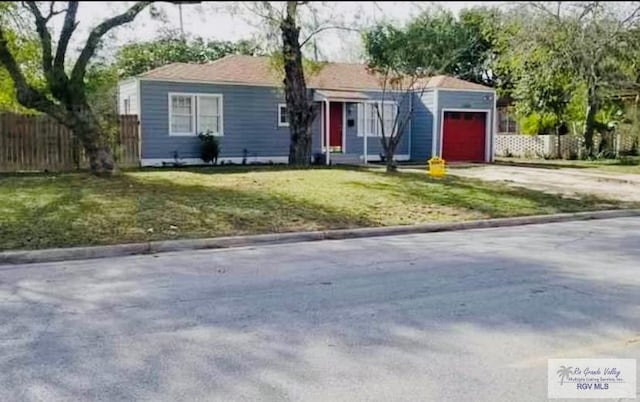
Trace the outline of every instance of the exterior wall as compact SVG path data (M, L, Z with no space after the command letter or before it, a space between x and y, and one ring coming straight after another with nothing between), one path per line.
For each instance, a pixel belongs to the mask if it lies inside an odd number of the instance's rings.
M169 136L169 92L201 94L223 94L223 134L220 138L221 151L219 159L240 161L246 149L247 161L270 160L277 162L287 162L290 138L289 127L278 127L278 105L286 101L280 88L251 86L141 80L132 80L121 83L119 87L119 104L122 109L125 97L130 99L130 112L140 114L142 143L141 156L144 164L156 164L143 161L172 161L176 155L181 160L198 163L199 157L199 141L196 136ZM403 159L410 158L417 161L423 161L431 157L434 144L438 155L440 147L439 139L443 109L490 109L489 118L493 123L494 95L492 91L484 92L429 90L420 95L413 94L414 117L405 129L405 133L395 153ZM358 120L356 103L346 103L344 155L364 155L364 137L357 136ZM312 154L322 153L322 123L321 102L315 102L315 118L312 125ZM367 153L370 160L377 160L382 150L379 137L369 136L367 140ZM382 91L364 92L373 100L382 100ZM432 138L434 121L436 125L436 139ZM139 82L140 103L137 102ZM404 107L408 107L409 102L403 102ZM138 103L142 110L136 110ZM385 100L392 99L388 95ZM350 119L354 123L349 126Z
M429 159L432 155L433 127L434 119L435 93L432 89L421 94L413 93L413 102L414 114L412 122L411 137L411 160L423 162Z
M138 82L135 78L130 80L120 82L118 88L118 110L119 114L139 114L138 105L139 105L138 98ZM125 100L127 100L129 104L129 110L127 111L125 107Z
M348 102L346 105L345 138L345 148L344 153L350 155L364 155L364 136L358 136L358 112L357 103ZM383 152L380 137L370 136L367 139L367 155L369 160L377 160ZM395 152L396 156L409 155L409 135L411 130L409 125L407 125L402 136L401 140ZM387 94L384 98L382 92L372 92L362 92L372 99L372 101L379 101L383 100L388 101L395 99ZM405 114L410 103L402 101L400 107L406 108L400 112ZM349 127L348 121L353 119L353 126Z
M438 106L436 118L436 135L434 139L435 143L435 150L437 155L441 155L441 151L442 147L441 140L443 113L444 109L455 109L466 110L464 109L488 110L488 125L490 132L486 149L492 150L495 149L495 126L494 122L495 102L495 94L492 90L482 91L459 91L439 89L437 102Z
M142 159L173 159L176 152L180 159L199 159L199 139L195 136L169 136L169 102L168 93L173 92L201 94L223 94L223 135L219 137L221 146L220 159L232 158L236 160L243 157L243 150L247 150L248 161L280 156L286 160L289 149L289 127L278 127L278 104L284 103L284 96L278 88L248 86L195 83L184 83L140 80L142 107L141 119Z

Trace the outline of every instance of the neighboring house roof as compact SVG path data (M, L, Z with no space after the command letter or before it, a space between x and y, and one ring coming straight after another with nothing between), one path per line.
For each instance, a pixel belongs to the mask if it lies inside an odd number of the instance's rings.
M177 80L223 82L271 86L279 86L282 80L274 70L268 57L259 57L239 55L230 55L207 64L173 63L147 72L140 75L141 78L165 80ZM365 65L361 64L333 63L328 63L308 79L308 88L342 90L354 90L380 89L379 79L368 71ZM452 77L440 75L429 78L425 88L440 88L466 90L492 90L492 88Z

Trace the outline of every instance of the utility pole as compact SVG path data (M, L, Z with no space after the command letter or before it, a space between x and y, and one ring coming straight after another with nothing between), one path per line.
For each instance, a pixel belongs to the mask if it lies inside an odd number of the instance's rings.
M181 38L183 42L185 39L184 28L183 23L182 4L180 3L178 3L179 13L179 20L180 24Z

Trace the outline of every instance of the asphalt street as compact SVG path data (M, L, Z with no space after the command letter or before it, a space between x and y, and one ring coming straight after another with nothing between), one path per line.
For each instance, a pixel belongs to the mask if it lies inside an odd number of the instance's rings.
M538 401L547 399L547 358L640 357L640 218L616 219L388 237L304 243L42 264L0 266L0 401L149 400L293 400L342 401L373 400Z

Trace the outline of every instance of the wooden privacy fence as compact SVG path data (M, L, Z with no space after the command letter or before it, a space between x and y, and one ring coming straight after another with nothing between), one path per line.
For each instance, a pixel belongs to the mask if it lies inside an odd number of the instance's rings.
M0 115L0 172L41 171L67 171L88 168L88 159L80 143L67 128L48 116L32 116L7 113ZM120 115L118 119L118 132L111 144L118 167L130 167L139 166L139 124L137 115Z

